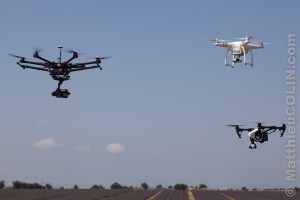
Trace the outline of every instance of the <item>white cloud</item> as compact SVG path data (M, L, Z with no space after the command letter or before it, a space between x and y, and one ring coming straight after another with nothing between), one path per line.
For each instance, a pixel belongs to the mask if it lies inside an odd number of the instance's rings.
M124 150L125 152L125 147L121 144L116 143L114 144L109 144L106 146L106 150L110 153L114 154L123 152Z
M75 147L75 151L81 153L87 153L91 151L91 147L89 146L82 146L84 145Z
M33 143L33 148L45 150L51 149L57 147L61 147L64 145L60 143L57 143L54 138L47 138L42 140L41 140Z

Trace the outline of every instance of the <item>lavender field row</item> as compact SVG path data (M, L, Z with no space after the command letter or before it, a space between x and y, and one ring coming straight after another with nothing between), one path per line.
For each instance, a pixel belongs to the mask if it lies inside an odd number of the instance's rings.
M164 190L153 200L189 200L189 199L187 191L173 190Z
M285 193L285 191L222 191L222 193L227 195L237 200L273 200L299 200L300 198L300 194L299 192L293 197L292 198L287 196Z
M296 193L296 194L293 198L289 198L286 196L284 191L220 191L198 190L193 190L192 193L194 195L189 197L187 191L171 190L129 190L125 189L119 190L103 189L2 189L0 192L0 200L70 200L204 200L263 200L287 200L300 199L300 193Z
M3 189L5 190L0 190L0 200L40 200L44 199L59 200L85 200L98 199L106 197L112 197L116 195L121 195L125 193L130 192L130 190L104 190L82 189L78 190L72 189L53 189L49 190L41 189Z

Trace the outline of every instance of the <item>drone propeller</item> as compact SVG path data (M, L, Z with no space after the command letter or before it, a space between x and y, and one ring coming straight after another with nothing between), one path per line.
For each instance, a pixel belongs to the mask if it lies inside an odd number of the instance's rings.
M221 40L214 38L216 39L212 38L207 40L213 42L218 42L216 43L221 42L227 42L231 40Z
M34 51L38 53L42 52L44 50L42 49L37 47L33 47Z
M262 122L253 122L251 123L260 124L266 124L268 123Z
M9 56L10 54L10 56L22 59L27 59L24 57L20 56L8 53Z
M256 43L258 44L265 45L269 45L273 43L264 42L260 41Z
M97 57L99 58L96 57L95 59L101 59L99 60L107 59L113 56L107 56L105 57Z
M240 126L245 126L243 125L237 125L229 124L225 126L234 127L237 134L239 138L241 138L241 134L244 129L242 129L241 131Z
M263 124L267 124L264 122L252 122L258 125L256 126L259 128L263 126Z
M243 40L252 39L256 38L256 36L245 36L247 37L239 38L235 38L238 39Z
M217 40L219 39L208 39L208 41L215 42L219 41Z
M237 125L229 124L224 126L234 127L241 126L246 126L244 125Z
M76 51L70 48L66 49L63 50L63 51L68 53L72 53L76 52L77 53Z
M74 50L69 48L70 49L65 49L62 51L69 53L75 53L80 54L78 52Z
M102 60L110 58L113 56L99 57L94 57L88 56L85 58L90 59Z

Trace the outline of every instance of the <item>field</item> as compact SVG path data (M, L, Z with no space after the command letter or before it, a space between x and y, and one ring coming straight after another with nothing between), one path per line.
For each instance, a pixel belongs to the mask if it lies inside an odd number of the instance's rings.
M297 193L293 198L289 198L286 196L284 191L250 191L246 192L240 191L203 191L195 190L189 193L187 191L165 190L111 190L107 189L103 190L99 189L77 189L79 190L71 189L54 189L50 190L42 189L2 189L0 192L0 200L69 200L203 200L201 199L208 200L287 200L300 199L300 193Z

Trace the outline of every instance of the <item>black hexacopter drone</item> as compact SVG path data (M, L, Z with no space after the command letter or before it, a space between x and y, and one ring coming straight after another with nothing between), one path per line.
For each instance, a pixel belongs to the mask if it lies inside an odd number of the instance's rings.
M257 148L255 142L258 142L263 143L266 141L268 141L268 135L276 131L277 129L280 133L280 137L282 137L286 129L286 125L284 123L281 127L273 126L265 126L261 124L263 123L258 122L256 128L241 128L239 127L244 125L228 125L226 126L235 127L235 130L239 138L241 138L241 135L243 131L247 131L249 132L248 135L250 139L251 143L252 144L248 147L251 149L255 149Z
M69 74L72 72L91 69L98 68L102 70L101 66L100 65L102 59L110 58L108 57L101 57L95 58L95 60L94 61L78 63L71 63L71 61L78 57L78 53L75 51L71 50L65 51L73 54L71 58L64 62L62 62L62 54L61 49L64 47L60 46L59 45L60 53L60 57L58 58L58 62L50 61L44 58L39 55L40 50L35 50L34 54L33 52L33 57L42 61L43 62L29 61L25 59L27 58L20 56L19 56L12 54L8 55L21 59L16 63L24 69L28 68L31 69L49 72L51 77L58 82L59 80L58 87L53 93L52 91L52 96L54 96L58 98L67 98L70 94L70 92L66 89L60 89L61 84L65 81L70 79L70 78Z

